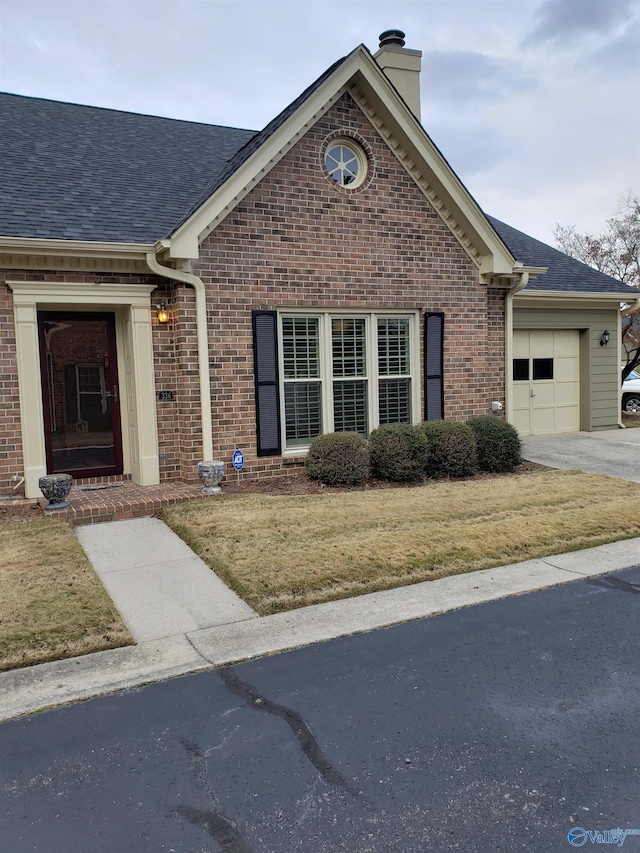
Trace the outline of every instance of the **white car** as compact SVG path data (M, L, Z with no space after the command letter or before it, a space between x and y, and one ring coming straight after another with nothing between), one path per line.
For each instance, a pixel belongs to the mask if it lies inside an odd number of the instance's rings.
M640 413L640 372L632 371L625 380L622 385L622 410L631 413Z

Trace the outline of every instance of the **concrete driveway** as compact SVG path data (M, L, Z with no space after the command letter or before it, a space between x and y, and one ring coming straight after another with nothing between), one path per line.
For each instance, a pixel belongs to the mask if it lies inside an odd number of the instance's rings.
M575 469L590 473L600 473L640 483L640 428L631 428L593 432L582 432L557 435L531 436L522 438L524 459L555 468L564 469Z

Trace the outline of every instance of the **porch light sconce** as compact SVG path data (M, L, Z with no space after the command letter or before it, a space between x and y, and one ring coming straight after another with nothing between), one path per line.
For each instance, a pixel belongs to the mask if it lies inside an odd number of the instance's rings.
M168 309L166 307L165 302L157 306L157 317L158 323L163 325L169 323L170 317Z
M603 347L608 345L610 339L610 335L608 331L606 329L602 334L600 340L600 346Z

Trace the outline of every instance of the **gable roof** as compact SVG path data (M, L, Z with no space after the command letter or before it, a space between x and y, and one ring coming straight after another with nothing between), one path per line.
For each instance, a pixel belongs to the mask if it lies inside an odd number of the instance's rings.
M39 238L111 242L150 243L169 235L230 161L237 151L257 134L253 131L163 118L0 93L0 109L3 117L0 123L0 184L3 193L0 208L0 235Z
M475 221L467 223L485 245L499 246L526 267L547 267L549 272L529 281L525 291L626 294L627 286L482 212L405 105L363 44L331 66L260 132L157 117L0 93L0 151L0 184L3 189L0 207L0 236L102 242L151 244L170 238L200 216L207 204L225 184L232 185L279 131L313 107L313 96L323 99L334 82L329 78L349 80L356 67L360 86L384 117L393 106L371 87L371 72L393 91L409 119L408 129L428 144L432 164L440 173L431 177L431 186L442 189L443 176L450 175L454 194L447 199L458 222L462 213L458 205L467 205Z
M212 181L202 195L185 214L180 222L176 223L176 229L184 222L223 184L239 169L241 165L271 137L321 85L345 61L346 56L337 61L331 66L279 114L259 132L255 133L247 143L241 147L227 163L224 169L218 174L212 177Z
M53 242L64 240L91 245L99 242L131 252L140 244L162 246L165 260L198 258L200 242L343 93L352 96L483 273L511 274L514 259L366 47L360 45L328 69L260 133L169 120L5 95L0 104L27 116L9 116L8 124L25 117L25 132L7 146L10 154L3 163L9 187L9 210L0 215L0 244L26 251L30 238ZM94 132L94 119L107 126Z
M526 266L547 268L547 272L529 281L523 293L534 291L557 291L581 293L598 293L625 294L630 290L629 299L637 298L637 293L627 285L530 236L492 217L487 215L489 221L515 257Z

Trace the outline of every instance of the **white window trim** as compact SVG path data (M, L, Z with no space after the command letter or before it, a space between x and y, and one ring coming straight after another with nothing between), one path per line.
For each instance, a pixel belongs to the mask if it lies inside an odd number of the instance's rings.
M324 166L326 173L335 185L347 190L351 190L359 188L366 180L368 172L368 162L366 153L360 145L354 140L348 137L338 137L331 140L326 146L323 157ZM338 146L343 147L353 155L358 165L358 171L353 182L346 184L338 182L331 174L327 166L326 161L327 156L331 149Z
M417 424L421 422L421 387L420 338L420 312L415 310L379 309L365 311L357 309L329 309L325 310L298 308L278 309L278 359L282 457L294 457L306 454L310 445L287 447L286 438L286 419L284 385L283 332L282 319L288 317L303 317L318 318L319 324L320 358L319 362L320 372L322 415L323 434L334 432L331 319L338 318L364 319L366 324L366 348L367 370L366 377L368 392L367 396L369 432L378 427L378 412L377 323L378 318L407 317L410 322L410 367L412 423Z

